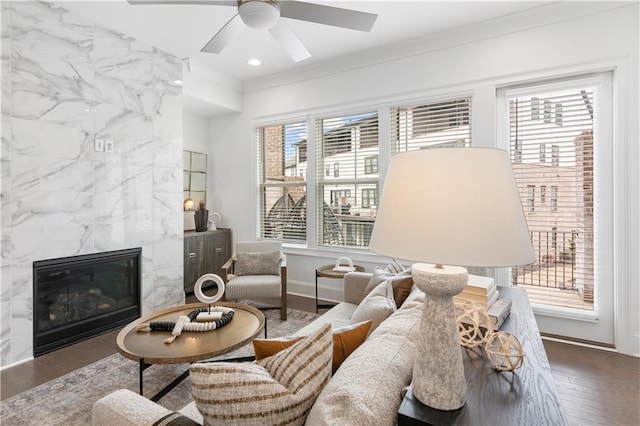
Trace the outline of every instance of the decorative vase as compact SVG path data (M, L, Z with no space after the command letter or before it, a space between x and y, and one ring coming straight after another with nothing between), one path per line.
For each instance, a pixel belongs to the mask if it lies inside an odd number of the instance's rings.
M199 208L194 214L195 218L195 222L196 232L201 232L207 230L209 213L205 207L205 203L202 199L199 204Z

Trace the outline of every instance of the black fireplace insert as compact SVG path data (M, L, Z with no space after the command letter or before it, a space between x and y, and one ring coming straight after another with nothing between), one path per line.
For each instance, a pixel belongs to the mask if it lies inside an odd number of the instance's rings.
M141 248L128 249L62 258L37 261L33 263L34 319L33 323L34 349L34 356L38 356L57 349L120 327L140 317Z

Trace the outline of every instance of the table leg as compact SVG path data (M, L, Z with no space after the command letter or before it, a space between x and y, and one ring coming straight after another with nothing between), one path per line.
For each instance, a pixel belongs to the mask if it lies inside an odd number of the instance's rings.
M151 401L156 402L158 401L179 384L189 375L189 368L176 378L169 384L158 392L157 394L150 398ZM143 391L143 372L147 369L153 365L151 364L147 364L141 359L139 362L139 392L141 396L144 396Z
M150 367L151 365L144 362L143 359L140 359L139 364L139 394L143 396L143 373L146 369Z
M318 272L316 268L315 277L315 309L316 315L318 312Z

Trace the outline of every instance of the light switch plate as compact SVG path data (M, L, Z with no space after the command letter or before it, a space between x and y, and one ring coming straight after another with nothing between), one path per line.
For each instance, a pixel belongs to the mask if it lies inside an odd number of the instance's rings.
M104 149L104 151L110 153L114 151L114 141L110 140L105 140Z
M103 152L105 147L104 140L102 139L97 139L97 137L94 141L94 151L99 152Z

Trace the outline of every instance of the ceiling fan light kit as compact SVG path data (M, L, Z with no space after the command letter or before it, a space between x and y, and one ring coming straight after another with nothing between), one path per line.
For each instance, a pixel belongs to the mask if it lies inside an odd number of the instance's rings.
M273 28L280 17L280 9L277 4L269 1L243 1L238 8L238 12L243 23L250 28L263 30Z

